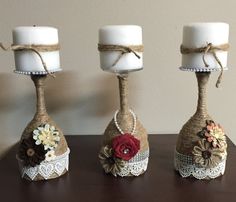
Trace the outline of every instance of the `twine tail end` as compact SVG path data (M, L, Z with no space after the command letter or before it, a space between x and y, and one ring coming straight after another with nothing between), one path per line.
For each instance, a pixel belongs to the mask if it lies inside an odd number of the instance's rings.
M0 42L0 48L5 51L11 50L10 49L10 47L7 47L7 48L3 45L4 44Z
M222 78L222 74L220 74L218 78L215 86L217 87L215 88L219 88L221 83Z
M56 77L55 73L49 73L49 77L50 76L55 79Z
M221 69L220 75L219 75L216 83L216 87L219 88L222 80L223 74L223 69Z
M139 59L141 58L140 54L139 56L135 51L132 51L135 56Z

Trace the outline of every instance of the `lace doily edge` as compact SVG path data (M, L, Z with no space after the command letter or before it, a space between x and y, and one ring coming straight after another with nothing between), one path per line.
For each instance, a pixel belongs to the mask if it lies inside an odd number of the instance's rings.
M174 167L177 172L181 175L181 177L185 178L189 177L193 177L199 180L208 179L214 179L223 175L224 175L225 171L227 156L215 167L213 168L201 168L197 167L194 163L188 163L190 164L183 163L176 157L176 153L177 154L187 157L185 158L189 158L191 157L178 153L176 150L175 152L174 163ZM201 172L201 174L199 174L199 172L200 170ZM205 170L205 172L203 172L201 171ZM186 172L187 169L188 172ZM212 175L211 173L212 170ZM185 171L183 171L184 169Z
M210 179L214 179L219 177L223 175L224 175L224 171L219 173L217 174L219 175L210 176L212 175L205 175L202 177L198 177L200 176L195 173L190 173L187 175L184 174L184 173L177 169L175 169L180 175L181 177L185 178L192 177L199 180Z
M124 167L121 171L122 172L117 173L118 176L123 177L127 177L136 176L136 177L144 173L147 169L149 158L150 157L145 158L144 160L136 162L131 162L133 163L127 162ZM136 170L132 168L134 168L135 166Z
M40 176L42 179L43 180L53 179L61 176L66 173L69 169L69 156L70 150L68 147L67 150L63 155L57 156L54 160L49 162L45 161L42 162L38 165L34 167L28 167L24 166L22 161L17 155L16 158L18 162L21 175L21 177L29 180L34 181L37 176ZM41 170L42 166L43 167L47 169L49 167L51 166L50 174L43 174ZM64 161L64 165L62 165L63 167L58 169L56 166L61 166L60 163L60 162ZM31 170L33 173L30 174Z

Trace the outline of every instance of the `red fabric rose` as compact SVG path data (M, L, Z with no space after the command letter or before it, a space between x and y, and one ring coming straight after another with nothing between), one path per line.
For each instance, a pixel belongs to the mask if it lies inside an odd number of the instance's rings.
M131 158L135 156L140 149L140 141L133 136L133 135L127 133L125 134L114 137L112 143L112 147L114 152L114 156L118 158L120 158L126 161L130 160Z

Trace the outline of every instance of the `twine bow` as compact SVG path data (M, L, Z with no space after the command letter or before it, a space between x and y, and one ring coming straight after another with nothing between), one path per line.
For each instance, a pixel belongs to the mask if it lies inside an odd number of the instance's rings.
M205 57L208 53L211 53L216 61L219 65L221 69L220 75L219 75L216 83L216 87L218 88L221 82L223 75L223 66L221 62L217 56L216 51L228 51L229 47L229 45L228 43L220 45L215 46L211 43L207 43L207 45L203 47L197 48L188 48L181 45L180 50L182 54L200 53L203 53L202 58L203 62L205 66L205 67L209 67L209 65L206 60Z
M41 52L45 52L56 51L60 49L60 48L59 44L49 45L17 45L12 44L11 46L6 48L1 42L0 44L0 48L5 51L11 51L9 50L16 51L23 51L28 50L32 51L37 54L40 59L44 69L49 75L55 78L55 75L48 71L47 66L43 59L41 54L39 53Z
M100 52L109 51L116 51L121 52L121 53L111 66L111 67L115 66L122 57L124 54L128 53L132 53L139 59L140 59L140 55L137 54L137 52L143 52L144 47L142 46L144 45L133 45L129 46L117 45L112 45L98 44L98 49Z

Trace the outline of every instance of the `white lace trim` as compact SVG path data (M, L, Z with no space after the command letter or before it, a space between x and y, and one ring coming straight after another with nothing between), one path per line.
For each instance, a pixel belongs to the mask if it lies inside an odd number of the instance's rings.
M57 177L61 176L64 171L64 170L68 171L69 165L69 157L70 149L68 148L66 152L63 154L59 156L58 156L53 160L49 162L45 161L45 160L38 165L34 167L27 167L23 166L23 162L17 157L22 177L22 179L25 175L27 176L32 180L34 180L37 175L40 175L46 180L50 178L52 174L56 173L59 176Z
M141 153L139 153L133 158L130 161L126 162L124 166L119 173L116 174L122 177L131 176L138 176L144 173L147 169L149 158L149 150L146 151Z
M226 162L226 158L219 163L216 167L210 168L204 168L200 167L195 164L194 164L193 160L191 156L184 155L179 153L176 150L175 152L175 156L174 160L175 168L180 174L183 177L187 177L192 176L197 179L201 180L202 179L208 178L213 179L218 177L224 174L225 170Z
M145 159L145 160L137 162L131 163L126 163L125 165L117 175L122 176L120 177L131 176L138 176L145 172L147 169L148 162L148 158Z

